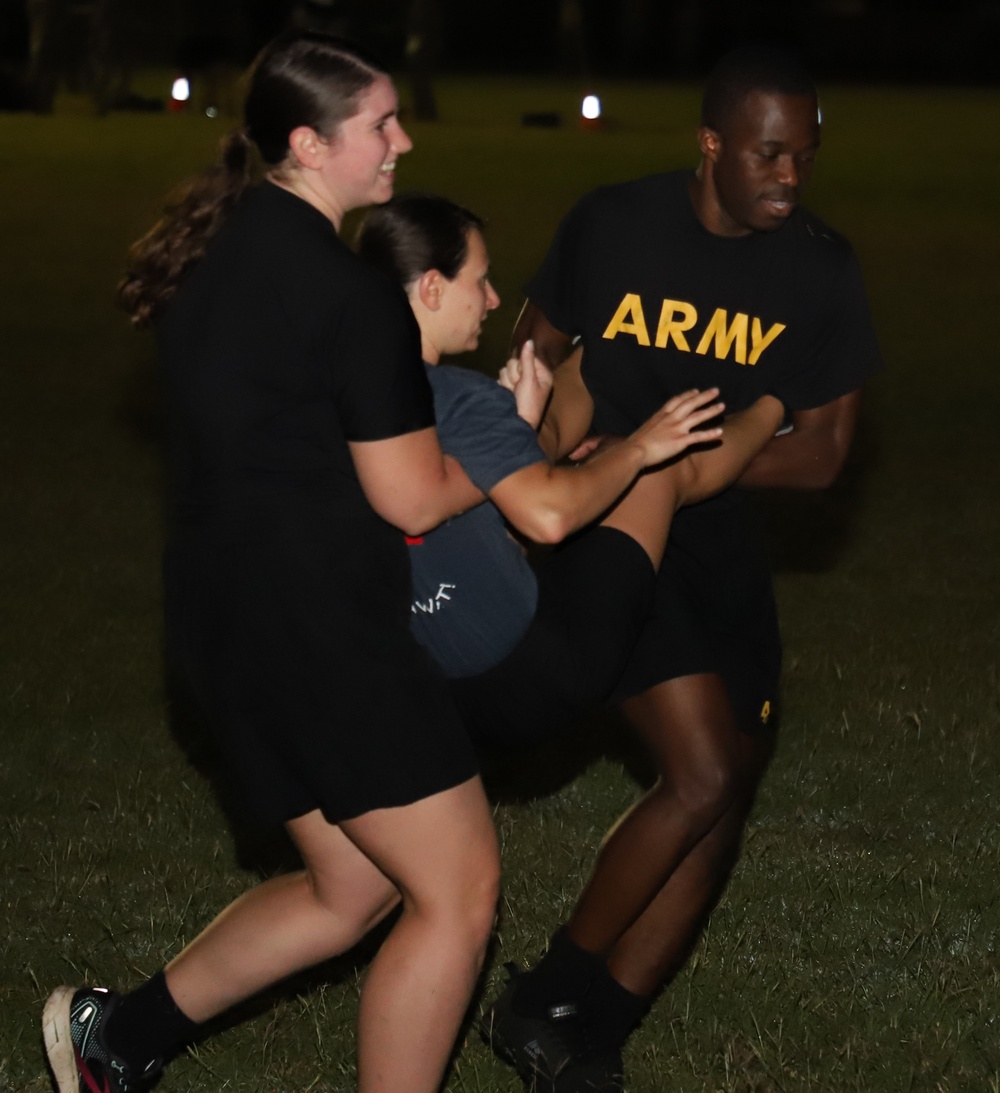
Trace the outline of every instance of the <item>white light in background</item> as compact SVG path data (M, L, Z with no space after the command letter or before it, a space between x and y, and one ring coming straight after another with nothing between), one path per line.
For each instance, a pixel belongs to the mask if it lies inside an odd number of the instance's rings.
M598 96L590 94L584 97L581 110L583 118L589 120L595 120L599 118L601 114L601 104Z

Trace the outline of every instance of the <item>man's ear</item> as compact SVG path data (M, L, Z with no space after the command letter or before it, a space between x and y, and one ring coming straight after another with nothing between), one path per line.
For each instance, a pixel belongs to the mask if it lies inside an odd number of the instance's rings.
M431 269L424 272L416 283L416 290L419 299L428 310L435 311L440 308L446 280L438 269Z
M702 125L697 132L698 142L701 153L704 158L713 162L717 160L722 143L721 138L717 131Z
M299 126L289 134L289 148L294 159L302 166L308 168L313 168L317 166L328 148L329 142L325 140L313 129L307 126Z

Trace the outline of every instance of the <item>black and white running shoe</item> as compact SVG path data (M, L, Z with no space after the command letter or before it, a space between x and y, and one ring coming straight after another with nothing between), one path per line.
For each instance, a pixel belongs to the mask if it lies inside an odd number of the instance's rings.
M63 986L56 989L48 999L43 1012L43 1036L46 1053L58 1093L137 1093L150 1087L162 1071L162 1060L154 1059L139 1073L128 1067L124 1061L110 1052L104 1041L103 1030L120 996L104 988L76 988Z

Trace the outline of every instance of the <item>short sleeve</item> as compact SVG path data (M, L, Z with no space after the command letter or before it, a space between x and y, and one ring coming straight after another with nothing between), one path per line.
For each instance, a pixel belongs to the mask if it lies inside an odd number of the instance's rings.
M534 429L518 415L513 394L488 377L455 366L436 366L431 371L438 431L442 449L457 460L477 487L486 494L512 473L546 460Z
M882 369L882 361L858 261L845 242L846 255L825 289L820 289L823 299L823 319L815 325L799 366L792 370L775 385L775 393L792 410L814 409L859 388Z
M434 425L433 401L421 358L419 329L401 289L359 264L359 269L330 332L327 355L331 363L334 401L345 439L359 441L387 439Z

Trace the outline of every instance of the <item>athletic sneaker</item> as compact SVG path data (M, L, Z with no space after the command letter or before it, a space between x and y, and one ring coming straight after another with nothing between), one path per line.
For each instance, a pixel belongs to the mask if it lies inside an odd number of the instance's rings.
M153 1059L140 1074L133 1072L122 1059L112 1054L105 1045L103 1030L119 999L118 995L104 988L79 988L63 986L54 991L46 1003L43 1014L43 1034L46 1053L59 1093L136 1093L149 1088L162 1071L162 1060Z
M510 978L504 990L487 1009L478 1026L481 1036L497 1056L514 1068L532 1093L554 1093L558 1086L556 1080L565 1069L573 1064L582 1047L582 1031L575 1004L571 1003L550 1006L545 1016L526 1016L516 1011L514 1003L518 977L522 974L515 964L506 964L506 969Z

